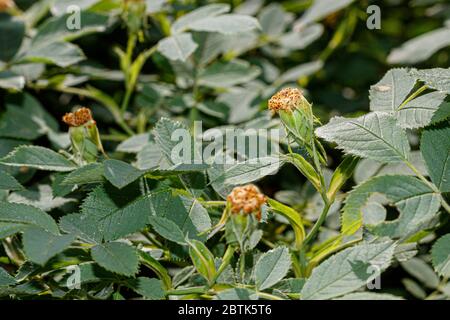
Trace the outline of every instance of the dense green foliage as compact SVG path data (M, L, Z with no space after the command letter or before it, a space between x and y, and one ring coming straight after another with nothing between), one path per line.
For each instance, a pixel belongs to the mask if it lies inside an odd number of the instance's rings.
M443 0L285 0L281 1L247 0L64 0L14 1L0 0L0 299L450 299L450 68L450 4ZM238 150L220 142L231 129L246 146ZM377 18L377 7L382 28L371 30L369 21ZM250 145L264 146L264 154L252 154ZM211 148L216 152L210 157L204 157Z

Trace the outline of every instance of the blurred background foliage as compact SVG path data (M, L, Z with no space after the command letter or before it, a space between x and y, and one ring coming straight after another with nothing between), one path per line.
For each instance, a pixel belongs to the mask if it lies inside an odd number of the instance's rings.
M68 144L66 128L57 124L64 114L81 105L92 107L108 153L117 152L122 158L133 157L137 152L137 166L145 166L141 160L146 156L144 146L147 140L127 150L122 143L135 133L145 135L163 115L192 124L193 120L203 120L204 129L227 125L267 128L274 125L267 116L267 99L280 88L288 85L301 87L313 104L315 114L325 123L334 115L361 115L369 110L368 88L380 80L389 69L399 66L422 68L450 67L450 3L446 0L426 0L334 1L343 5L334 10L314 16L311 12L313 0L289 0L285 1L253 0L212 1L200 0L147 0L147 13L138 21L122 12L122 0L83 1L76 2L88 11L109 17L104 29L73 40L86 56L73 64L49 63L35 57L15 64L14 60L0 62L0 80L13 74L24 78L24 84L0 82L0 111L0 158L20 144L50 145L55 149L66 148ZM213 3L229 4L232 12L256 17L263 29L226 36L214 33L191 31L192 37L199 47L182 61L168 58L175 53L162 50L157 44L169 35L174 21L191 11ZM261 183L265 193L304 212L308 220L315 221L320 211L320 199L311 186L292 168L283 168L278 175L266 177ZM27 39L33 39L41 26L54 16L58 18L71 1L51 1L15 0L19 11L13 14L24 17ZM117 53L117 48L127 48L131 33L137 36L133 57L152 48L156 49L143 66L136 86L127 91L124 85L129 69ZM424 298L435 286L435 275L419 279L420 286L400 268L393 268L385 276L393 293L402 290L401 280L413 297ZM48 178L32 170L22 171L18 169L11 173L23 183L41 183ZM381 30L369 30L366 25L369 15L366 11L371 4L381 8ZM339 202L331 212L322 235L324 239L339 229ZM404 266L405 270L417 278L417 270L426 269L422 274L430 274L428 265L414 260L415 266ZM273 238L280 236L285 229L274 224L266 227ZM43 119L39 124L28 119L31 113ZM335 158L332 164L339 163L340 152L332 151ZM138 23L138 32L131 32L131 23ZM423 40L404 46L407 42L418 37ZM36 100L23 97L23 91L33 95ZM56 38L58 30L53 30L49 35ZM26 48L17 53L26 57ZM10 45L5 43L0 45L3 51Z

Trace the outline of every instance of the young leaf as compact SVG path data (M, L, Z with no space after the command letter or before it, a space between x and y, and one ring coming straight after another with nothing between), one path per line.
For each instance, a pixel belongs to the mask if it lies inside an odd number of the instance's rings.
M75 239L74 235L55 235L44 230L40 228L28 228L23 235L23 240L24 250L27 257L33 262L38 264L43 265L52 257L66 249Z
M214 256L209 250L203 243L196 240L191 240L193 241L189 241L189 254L194 265L197 271L211 284L214 278L215 278L216 270Z
M76 169L76 165L63 156L50 149L37 146L20 146L5 157L0 159L0 163L10 166L21 167L29 167L42 170L66 172L67 171L72 171Z
M391 115L380 112L372 112L367 115L353 119L335 117L326 125L316 129L316 134L320 137L327 141L337 143L339 149L341 149L346 153L387 163L405 161L408 157L410 148L406 134L397 124L395 118Z
M255 268L255 280L256 286L259 290L263 290L271 287L277 283L284 278L289 270L291 265L291 261L289 251L286 247L279 247L269 251L262 255L256 263Z
M23 186L13 177L7 173L3 171L0 170L0 190L7 190L14 191L23 190Z
M272 210L277 213L288 219L294 230L296 241L296 247L299 249L306 235L301 217L301 216L297 211L273 199L268 198L267 202L271 209Z
M152 278L142 277L138 277L138 278L130 280L126 283L129 287L139 294L148 299L155 300L159 300L164 299L165 293L163 289L161 280L156 279Z
M358 159L353 157L346 157L342 162L336 169L332 176L328 190L327 195L329 199L333 199L336 195L336 194L341 188L348 179L352 177L355 168L358 162Z
M446 278L450 277L450 234L448 234L440 238L439 238L433 246L431 252L433 265L436 272L441 276Z
M443 192L450 192L450 128L432 128L425 130L422 136L420 148L431 178L434 184Z
M318 174L314 168L305 158L298 154L294 153L286 155L286 157L287 161L293 164L311 183L316 189L316 190L320 191L321 189L321 182L320 178Z
M0 202L0 239L25 230L30 227L39 227L55 235L59 233L58 227L53 219L45 212L37 208L27 205L4 202Z
M350 293L357 290L380 274L371 272L369 267L374 267L380 271L385 270L390 264L394 253L395 245L394 241L388 241L379 243L366 243L349 248L336 254L329 258L314 269L311 276L306 282L301 292L301 300L313 300L330 299Z
M137 169L125 162L117 160L107 160L103 163L104 167L104 175L107 180L117 188L121 189L135 181L141 177L145 173Z
M139 251L141 263L150 268L153 272L155 272L162 282L165 290L168 290L172 288L172 280L168 272L165 267L162 266L161 263L154 258L149 254L143 251Z
M111 242L109 243L100 244L92 248L91 253L94 261L107 270L115 273L127 276L134 276L138 271L139 261L137 252L135 248L124 243L116 242Z

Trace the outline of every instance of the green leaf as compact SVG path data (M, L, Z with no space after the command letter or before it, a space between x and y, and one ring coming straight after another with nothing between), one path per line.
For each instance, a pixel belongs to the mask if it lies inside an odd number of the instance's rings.
M396 114L398 121L399 125L403 128L413 129L420 128L427 126L431 121L435 113L445 101L446 94L441 92L433 92L421 96L405 104L402 108L397 110Z
M224 186L231 186L249 183L260 179L268 175L274 174L282 166L283 162L282 160L276 157L263 157L261 158L253 159L242 162L238 162L233 165L213 165L211 169L208 169L208 173L210 178L210 182L214 188L218 187L219 189Z
M251 66L248 62L240 60L234 60L234 61L225 63L223 62L215 62L200 72L198 81L199 85L214 88L225 88L248 82L258 77L262 71L257 66Z
M324 27L318 23L316 24L312 24L300 30L293 31L286 33L280 37L278 41L281 46L289 50L301 50L306 48L315 41L320 38L324 31ZM311 68L320 66L318 61L314 64L304 64L310 67L308 71L313 69ZM303 74L305 70L303 66Z
M259 22L260 22L263 33L271 37L276 37L282 34L286 27L286 13L281 5L276 3L272 3L265 7L261 12L258 17Z
M421 141L421 146L420 148L431 178L434 184L443 192L450 192L450 128L440 128L436 129L432 128L424 131Z
M163 55L169 59L172 60L186 61L195 51L197 49L198 45L194 42L190 33L182 33L180 34L176 34L172 36L162 39L158 44L158 51Z
M1 71L0 74L0 88L7 89L15 90L18 91L24 88L25 84L25 78L12 72L8 71Z
M203 243L196 240L191 240L193 241L189 241L189 254L194 266L199 273L211 284L216 274L216 270L214 256L209 250Z
M40 228L28 228L23 235L23 244L25 253L29 260L33 262L41 265L45 265L48 260L64 250L74 241L75 237L72 235L55 235L44 230Z
M389 294L382 293L366 292L359 292L355 293L352 293L332 300L368 300L372 301L381 300L404 300L402 297Z
M16 284L16 280L8 273L2 268L0 266L0 287L5 286L9 286L14 285Z
M50 149L37 146L20 146L5 157L0 159L0 163L10 166L19 167L29 167L42 170L63 172L76 170L76 165L63 156Z
M59 208L70 202L74 202L74 199L59 197L54 197L52 187L49 185L39 184L25 190L15 192L9 195L8 200L9 202L20 203L31 205L40 209L44 211L49 211L56 208Z
M135 135L129 138L118 145L116 151L120 152L129 153L139 153L150 141L150 135L147 133L143 134L141 134Z
M79 62L85 59L84 55L80 48L70 43L59 41L61 42L41 43L36 45L32 47L27 51L25 55L20 57L18 62L37 62L50 64L54 64L60 67L67 67L71 65Z
M260 24L259 26L258 20L253 17L243 15L235 14L228 14L214 17L209 17L193 22L189 25L189 29L191 30L209 32L216 32L227 35L234 34L243 33L255 30L260 29Z
M3 30L0 34L0 60L6 62L10 60L15 56L19 49L22 43L25 33L25 25L22 21L7 14L1 13L0 16L0 30Z
M346 153L387 163L405 161L409 156L410 148L406 134L397 124L395 118L391 115L379 112L372 112L367 115L353 119L338 117L333 118L328 124L315 130L317 135L327 141L337 143L337 147Z
M152 278L142 277L138 277L127 282L127 285L137 293L148 299L155 300L159 300L164 299L165 293L163 289L161 280L156 279Z
M402 267L410 274L425 285L427 287L432 289L436 289L439 285L439 278L430 266L422 260L418 258L413 258L401 263Z
M409 70L402 68L404 69L392 69L386 73L386 75L376 84L370 87L370 110L373 111L389 111L388 112L397 110L398 108L411 92L415 85L417 80L407 71Z
M106 241L115 240L141 230L149 223L149 216L157 214L154 212L159 212L164 206L163 200L168 200L165 193L160 193L150 194L143 196L137 197L132 188L119 190L112 187L104 186L99 186L93 190L85 200L82 206L82 212L86 219L95 225L97 230L95 234L90 235L95 238L98 232Z
M19 232L23 232L30 227L39 227L55 235L59 233L58 227L53 219L45 212L37 208L28 205L4 202L0 202L0 238L4 238Z
M171 28L172 33L179 33L189 28L191 24L201 20L208 17L214 17L220 15L229 11L231 7L227 4L209 4L211 5L204 6L192 11L176 20L173 24Z
M327 195L329 199L334 199L337 193L349 178L350 179L352 176L355 168L358 162L358 159L351 157L346 157L336 169L333 174L329 185Z
M0 171L0 190L8 190L12 191L23 190L23 186L13 177L7 173L1 170Z
M412 70L411 73L415 76L421 81L422 81L429 87L443 92L450 93L450 69L436 68L433 69L417 70ZM447 29L447 35L450 29Z
M432 257L432 261L435 271L441 276L446 278L450 277L450 234L446 234L448 235L443 236L436 241L432 248L431 253Z
M41 104L35 97L27 93L19 93L21 94L7 95L6 104L7 111L4 116L3 120L0 124L0 136L7 137L33 140L45 134L49 135L49 134L58 132L58 122L53 117Z
M229 289L221 291L216 295L214 299L217 300L247 300L245 301L254 300L258 300L258 298L257 294L253 291L247 289L241 288L231 288L233 289Z
M415 177L413 176L379 176L371 179L358 186L350 192L346 200L342 215L342 233L349 235L354 234L362 225L363 220L362 209L368 201L372 193L380 193L386 196L389 201L397 207L400 212L399 218L393 221L384 222L374 226L370 226L370 230L376 234L381 236L398 237L405 237L423 228L435 215L440 207L440 195L435 193L430 187Z
M116 242L112 242L108 243L102 244L96 246L91 249L91 254L95 262L107 270L115 273L127 276L134 276L138 271L139 261L137 252L135 248L124 243Z
M81 11L79 17L82 24L82 28L74 28L73 30L68 28L68 21L71 15L69 14L65 14L61 16L50 18L38 28L36 36L33 38L31 46L42 46L57 41L71 41L86 35L98 32L102 32L105 31L108 24L109 19L107 15L103 15L91 12Z
M75 213L77 214L69 214L64 216L60 219L59 224L61 230L74 235L86 242L96 244L101 242L103 238L103 234L101 230L99 230L96 224L97 222L94 217L88 216L81 214Z
M104 167L102 163L91 163L76 169L68 174L64 179L62 183L64 185L80 185L97 183L101 183L105 181L103 173L104 173Z
M334 0L330 2L329 0L317 0L312 3L312 5L302 16L298 22L297 25L299 29L311 23L322 19L333 13L342 9L351 4L355 0Z
M293 164L311 183L316 189L316 190L320 191L321 189L321 182L320 178L318 174L314 168L304 157L299 154L293 153L286 155L286 157L287 161Z
M258 290L263 290L271 287L277 283L284 278L289 270L291 265L291 261L289 251L286 247L279 247L263 254L256 263L255 268L255 283Z
M156 232L164 238L182 245L186 244L186 240L185 240L183 232L178 225L174 222L166 218L162 217L155 216L148 219L150 223Z
M104 167L104 175L107 180L117 188L121 189L135 181L141 177L145 173L137 169L125 162L117 160L107 160L103 163Z
M440 28L429 32L425 33L406 42L401 46L392 50L387 59L388 63L393 64L415 64L426 60L439 50L450 45L450 40L448 36L449 28Z
M162 266L160 262L159 262L148 253L147 253L143 251L139 251L141 261L145 266L149 268L162 280L163 284L165 290L168 290L172 288L172 280L168 272L165 267Z
M311 276L306 282L301 292L301 300L315 300L330 299L350 293L357 290L365 285L380 274L371 270L371 266L380 271L385 270L390 264L394 253L395 245L394 241L388 241L379 243L365 243L344 250L336 254L329 258L314 269Z
M192 150L193 146L193 139L190 134L188 128L180 122L174 121L167 118L161 118L156 124L155 128L153 132L155 137L155 141L158 145L169 164L187 163L186 159L187 160L193 161L193 156L194 154ZM180 143L188 145L187 150L183 150L183 155L176 154L174 150ZM186 136L181 136L182 141L173 139L179 135L175 133L183 134ZM186 151L191 153L187 154L184 154Z

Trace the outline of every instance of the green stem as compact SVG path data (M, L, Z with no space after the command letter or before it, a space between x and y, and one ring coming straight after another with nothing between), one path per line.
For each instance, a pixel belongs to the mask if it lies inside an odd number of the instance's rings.
M257 295L262 298L269 300L286 300L282 298L274 295L262 292L256 292Z
M418 96L424 91L428 89L428 86L426 85L424 85L421 87L410 96L398 107L397 111L402 109L405 105Z
M324 197L325 206L324 207L321 213L319 218L316 222L311 230L303 242L302 247L304 247L308 244L313 240L320 229L326 218L329 210L331 206L331 203Z
M204 294L207 290L207 288L203 287L194 287L190 288L180 289L173 290L169 290L167 291L167 295L180 295L199 294Z

